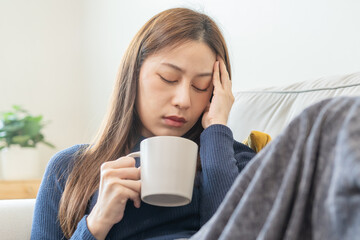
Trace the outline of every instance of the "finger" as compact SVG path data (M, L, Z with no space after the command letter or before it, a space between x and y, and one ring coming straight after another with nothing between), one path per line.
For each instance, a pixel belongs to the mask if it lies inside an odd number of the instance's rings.
M140 207L141 201L140 196L140 192L135 191L129 188L121 188L123 189L119 189L118 195L121 195L121 198L118 199L121 201L130 199L134 202L134 206L138 208ZM124 200L121 200L122 199Z
M209 102L205 108L203 112L205 113L209 111L211 103Z
M141 204L141 201L140 194L135 194L137 195L133 195L135 196L130 198L134 203L134 205L136 208L140 208Z
M140 169L138 168L133 167L131 168L117 168L113 169L111 168L102 170L101 174L103 178L107 178L114 177L121 179L138 180L140 179Z
M123 180L121 179L117 182L119 182L119 184L128 189L132 189L131 190L138 193L138 195L141 191L141 183L140 181L128 180Z
M213 80L214 90L217 89L221 88L222 86L220 78L219 63L219 61L216 61L214 65Z
M217 57L220 59L218 60L220 63L220 73L222 86L226 89L231 89L232 84L224 61L221 57Z
M128 195L128 199L130 199L134 202L134 206L137 208L139 208L141 204L140 192L140 188L139 186L139 190L137 191L132 190L131 188L127 188L128 192L127 190ZM139 184L140 185L140 181Z
M114 168L120 168L131 167L135 167L135 163L136 163L135 159L131 157L121 157L121 158L111 161L106 162L101 165L101 169Z
M109 199L117 199L123 203L124 204L129 199L133 200L133 201L138 204L135 206L140 206L140 204L141 182L139 181L128 180L124 180L112 178L112 179L105 181L100 181L99 197L102 196Z
M111 178L109 179L101 179L100 182L99 192L101 192L105 194L111 194L111 195L115 194L115 196L122 196L124 191L125 193L127 188L139 194L141 190L141 181L139 180L131 180L115 178Z
M224 89L228 90L229 91L233 90L232 89L232 82L230 79L223 81L225 82L224 85Z

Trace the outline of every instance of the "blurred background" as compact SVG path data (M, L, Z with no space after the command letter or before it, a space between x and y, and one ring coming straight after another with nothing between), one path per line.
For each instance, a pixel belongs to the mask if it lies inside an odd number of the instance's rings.
M52 155L62 149L81 143L89 143L97 131L105 113L121 57L135 33L152 16L163 10L174 7L188 7L210 15L221 27L227 41L232 62L234 91L286 84L332 75L343 74L359 71L360 61L360 0L305 0L301 1L289 0L204 0L182 1L154 0L133 0L129 1L107 0L0 0L0 111L9 110L13 104L21 105L34 114L41 114L51 122L44 130L47 140L57 145L55 150L40 145L41 174Z

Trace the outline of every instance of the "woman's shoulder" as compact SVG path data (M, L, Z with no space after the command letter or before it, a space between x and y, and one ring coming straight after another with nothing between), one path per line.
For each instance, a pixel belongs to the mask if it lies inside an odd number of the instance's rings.
M74 145L65 149L61 150L55 154L52 158L53 159L61 159L66 158L70 156L72 156L80 152L85 149L90 145L86 144L76 144L78 145Z
M84 150L90 145L86 144L78 144L73 146L72 146L62 150L58 152L51 158L49 163L56 163L60 162L63 163L69 163L76 155L80 153Z
M76 161L76 156L80 156L78 155L85 150L89 145L87 144L78 144L62 150L56 153L50 160L47 166L47 174L53 174L60 173L62 174L69 171L71 169L72 169L73 165Z

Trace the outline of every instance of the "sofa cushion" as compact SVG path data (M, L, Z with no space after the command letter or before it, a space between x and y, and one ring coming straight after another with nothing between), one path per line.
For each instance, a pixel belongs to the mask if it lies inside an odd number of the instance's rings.
M341 96L360 96L360 72L352 74L339 76L326 77L310 81L306 81L284 86L274 87L244 91L239 91L234 93L235 101L229 116L228 125L233 131L235 140L241 141L247 137L251 131L255 130L267 133L273 138L277 136L291 120L305 108L321 100L332 97Z

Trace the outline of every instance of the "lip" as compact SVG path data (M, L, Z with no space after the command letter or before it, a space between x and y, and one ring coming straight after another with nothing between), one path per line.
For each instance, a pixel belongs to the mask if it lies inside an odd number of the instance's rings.
M167 116L163 118L166 125L168 125L174 127L180 127L182 126L187 122L185 118L179 116L175 116L176 115L172 116Z

